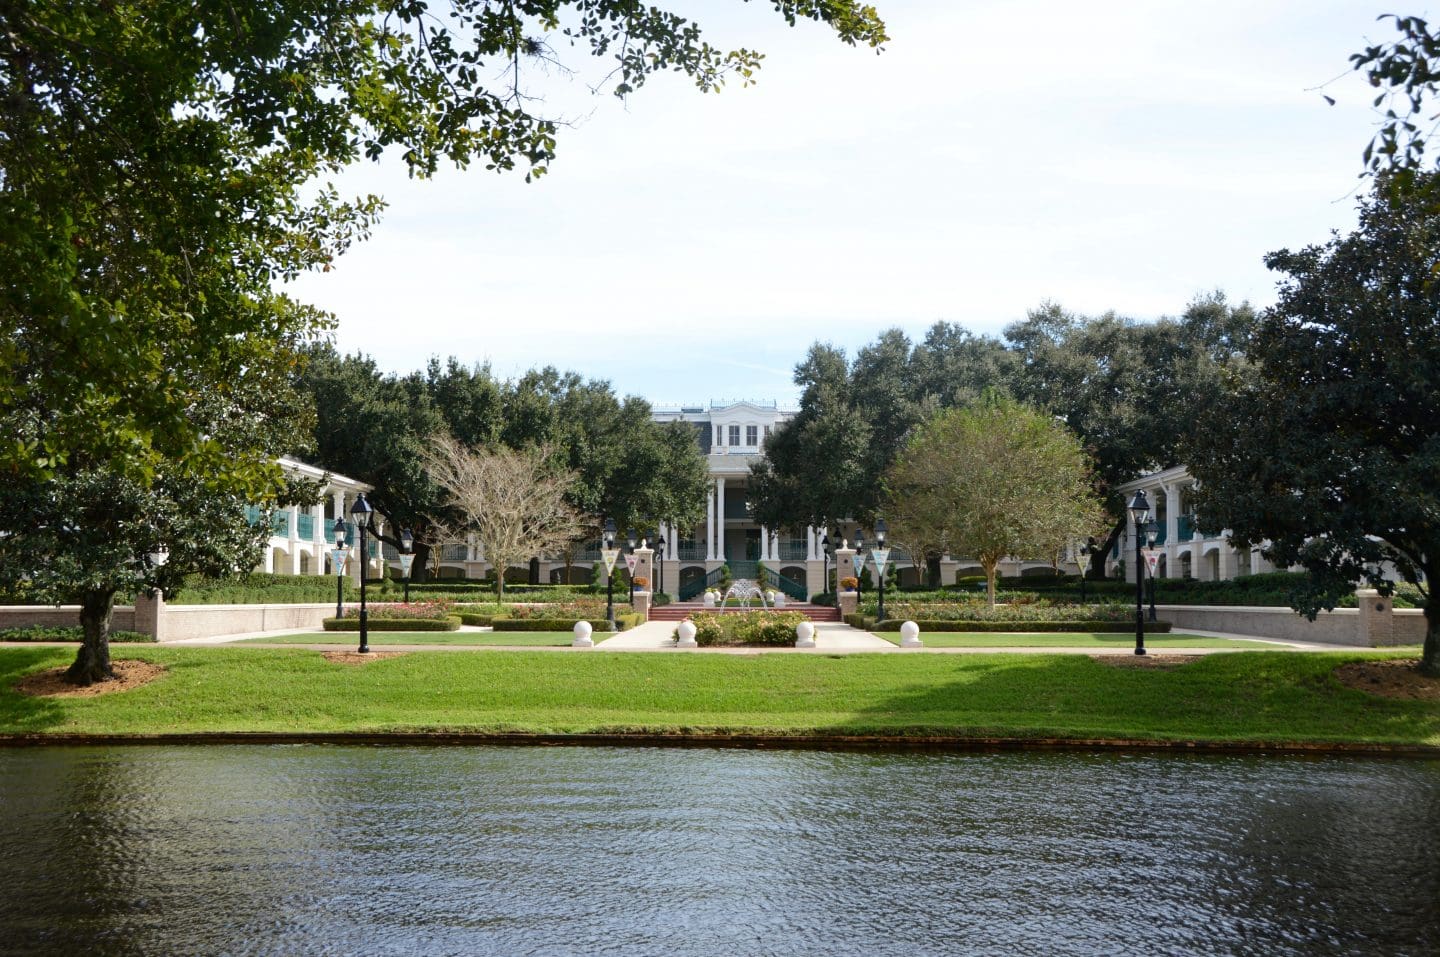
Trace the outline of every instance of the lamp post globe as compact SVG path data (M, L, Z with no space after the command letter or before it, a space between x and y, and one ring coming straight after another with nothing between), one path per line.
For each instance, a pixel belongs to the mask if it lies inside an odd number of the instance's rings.
M1143 552L1143 525L1149 519L1150 505L1143 489L1136 491L1129 504L1128 508L1134 527L1135 547L1136 615L1136 643L1134 653L1138 655L1145 655L1144 638L1143 584L1144 583Z
M360 642L358 653L369 654L368 639L368 616L366 596L367 563L366 546L366 532L374 510L362 493L358 496L350 511L357 529L359 543L360 581L360 600L359 623Z

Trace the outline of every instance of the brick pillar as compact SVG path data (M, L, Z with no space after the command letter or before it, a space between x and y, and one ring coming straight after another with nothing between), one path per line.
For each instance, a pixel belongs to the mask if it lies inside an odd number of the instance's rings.
M138 632L151 636L158 642L166 641L165 624L165 602L162 594L156 591L151 593L137 596L134 605L134 629Z
M1369 588L1360 588L1355 591L1359 608L1359 629L1363 645L1374 647L1391 646L1397 644L1394 628L1393 611L1393 602L1391 598L1380 596L1377 590Z

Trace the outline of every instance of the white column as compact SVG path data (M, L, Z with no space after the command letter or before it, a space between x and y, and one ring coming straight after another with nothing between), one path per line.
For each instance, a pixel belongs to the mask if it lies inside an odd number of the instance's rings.
M313 541L317 543L324 543L325 539L324 519L323 517L324 509L323 504L315 504L311 509L313 525L312 534Z
M678 527L672 523L667 526L667 540L666 557L667 561L674 561L678 560Z
M267 542L264 552L263 569L266 574L274 574L274 550Z
M717 551L716 556L718 560L725 560L725 481L722 477L716 479L717 501L716 513L717 523Z
M293 545L298 540L298 510L297 506L291 505L286 508L285 512L287 520L287 536L292 546L291 551L294 551Z
M818 551L818 532L814 526L807 526L806 532L807 552L806 561L812 561L821 560Z
M770 551L769 532L768 528L762 524L760 527L761 547L760 551L761 561L767 562L771 561Z
M715 490L713 486L707 490L706 515L706 560L715 560L715 519L714 512Z

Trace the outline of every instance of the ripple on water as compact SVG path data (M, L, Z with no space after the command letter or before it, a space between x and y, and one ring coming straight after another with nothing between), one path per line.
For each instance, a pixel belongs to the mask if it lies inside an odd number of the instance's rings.
M644 749L496 748L179 747L119 749L42 749L0 753L0 924L2 953L182 954L203 953L661 954L682 957L718 954L1315 954L1440 952L1440 852L1440 763L1098 754L897 755Z

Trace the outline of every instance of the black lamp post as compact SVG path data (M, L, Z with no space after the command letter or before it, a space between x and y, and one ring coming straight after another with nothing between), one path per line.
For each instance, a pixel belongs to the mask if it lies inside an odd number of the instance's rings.
M877 622L885 620L884 603L885 569L877 565L877 574L879 578L879 592L877 612ZM883 551L887 532L887 523L882 519L877 519L875 529L878 546Z
M400 539L403 555L409 558L401 558L404 574L404 600L408 605L409 599L409 588L413 563L413 552L414 538L410 529L402 529Z
M863 599L862 576L864 569L864 548L863 533L857 528L857 536L855 544L855 555L858 560L858 564L855 570L857 605L857 612Z
M332 554L332 562L335 566L334 571L337 581L337 604L336 615L337 619L343 616L343 593L344 565L338 553L344 550L346 546L346 534L343 516L336 516L333 532L336 554Z
M664 581L663 570L664 552L668 543L662 534L657 537L655 541L656 581L652 583L652 593L658 593L662 591Z
M628 594L628 602L633 608L635 588L633 569L627 566ZM633 557L637 544L636 534L633 529L627 528L627 542L630 553Z
M366 549L366 534L368 525L373 513L373 509L361 493L357 498L350 511L356 525L359 540L360 580L360 601L359 622L360 642L358 653L369 654L368 639L368 616L366 600L367 558Z
M613 568L607 570L607 619L613 631L615 624L613 605ZM613 519L607 519L604 526L603 537L603 546L606 551L613 549L616 531L616 526Z
M1148 560L1146 564L1149 598L1149 620L1153 622L1157 621L1157 616L1155 602L1156 583L1154 570L1150 568ZM1145 523L1144 529L1147 547L1153 549L1159 534L1159 523L1152 518Z
M820 544L820 548L822 552L822 590L829 589L829 563L831 548L832 548L830 539L827 528L826 534L822 538ZM838 582L835 591L835 600L838 608Z
M1137 656L1146 654L1144 643L1144 626L1143 595L1144 575L1142 546L1143 538L1142 527L1149 517L1150 506L1143 489L1136 491L1128 507L1134 526L1136 571L1136 644L1134 652Z

